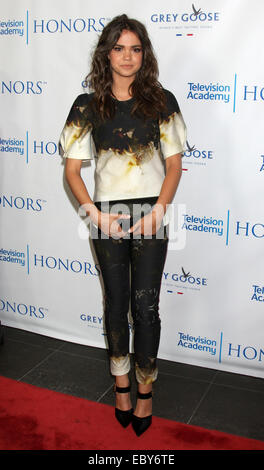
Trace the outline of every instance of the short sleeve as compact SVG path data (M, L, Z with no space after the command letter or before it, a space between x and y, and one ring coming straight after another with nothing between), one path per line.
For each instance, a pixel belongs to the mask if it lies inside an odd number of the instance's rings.
M87 94L83 94L78 96L72 106L65 124L60 136L59 143L62 150L62 156L65 158L79 159L84 161L93 159L95 154L94 145L92 137L92 123L88 111L89 103Z
M170 91L164 90L167 98L167 109L165 113L162 113L159 123L160 131L160 142L162 154L165 159L176 154L185 152L186 138L186 126L184 121L177 101L175 97Z

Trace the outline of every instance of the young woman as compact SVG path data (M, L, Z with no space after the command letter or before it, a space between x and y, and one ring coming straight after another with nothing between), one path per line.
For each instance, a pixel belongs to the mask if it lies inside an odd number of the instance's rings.
M61 135L60 141L66 160L65 174L70 187L79 204L84 207L91 220L91 235L103 278L105 294L104 318L109 350L111 372L115 377L116 404L115 413L117 420L125 427L131 422L136 435L140 435L150 426L152 419L152 384L157 378L158 371L156 362L160 337L159 295L168 242L167 226L169 221L168 205L172 202L181 177L181 159L186 137L186 129L177 101L172 93L162 88L158 80L158 67L146 29L139 21L121 15L113 19L103 30L93 56L91 73L87 76L94 92L78 96L72 107ZM132 408L130 397L130 384L128 375L130 368L128 311L130 302L133 321L134 337L135 372L138 386L136 408ZM95 193L92 201L80 173L83 160L95 158L96 163L95 178Z

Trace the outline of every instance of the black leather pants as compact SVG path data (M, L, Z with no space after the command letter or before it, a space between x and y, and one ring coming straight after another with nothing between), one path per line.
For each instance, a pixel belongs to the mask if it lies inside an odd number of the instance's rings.
M134 239L133 237L116 239L111 238L103 239L99 236L97 239L93 238L93 242L97 258L99 263L104 284L105 297L105 325L109 349L110 361L110 370L113 375L123 375L129 372L130 368L129 343L129 330L128 313L130 304L133 322L134 336L135 369L137 382L144 384L151 383L156 380L158 371L156 361L159 345L161 323L159 313L159 301L161 281L167 252L168 237L165 231L163 237L144 238L144 237ZM135 221L131 220L131 226Z

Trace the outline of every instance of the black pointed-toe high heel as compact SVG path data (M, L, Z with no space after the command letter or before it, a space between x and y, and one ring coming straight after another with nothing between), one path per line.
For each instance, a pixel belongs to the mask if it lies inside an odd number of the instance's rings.
M115 408L115 416L119 423L125 428L131 423L134 409L132 408L129 410L121 410L117 408ZM121 387L115 386L115 387L114 391L118 393L129 393L130 391L130 386L126 387Z
M145 432L150 426L152 422L152 415L150 415L146 417L141 417L143 418L138 417L133 414L132 417L132 426L137 436L139 436ZM143 393L137 392L137 397L140 399L147 399L152 398L152 392L147 393Z

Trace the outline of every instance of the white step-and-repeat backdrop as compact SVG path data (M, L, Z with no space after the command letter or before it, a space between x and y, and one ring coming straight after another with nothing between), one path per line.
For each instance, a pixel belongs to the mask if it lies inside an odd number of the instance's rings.
M83 81L89 69L90 57L103 26L116 15L124 13L141 21L147 26L159 63L161 84L176 95L188 128L187 150L183 158L183 175L174 202L174 221L171 227L171 239L163 277L160 305L162 331L159 358L260 377L264 377L264 272L263 268L264 242L264 146L263 135L264 83L263 75L264 59L262 51L264 5L258 0L177 0L125 1L49 0L5 0L1 2L0 25L1 63L0 91L1 107L0 146L0 273L1 277L0 318L3 324L77 343L105 348L101 278L100 269L94 257L85 220L78 212L78 207L64 179L64 165L58 151L58 139L70 108L77 95L83 92ZM92 194L94 185L92 163L83 166L82 174Z

